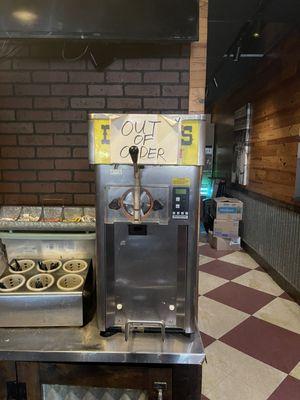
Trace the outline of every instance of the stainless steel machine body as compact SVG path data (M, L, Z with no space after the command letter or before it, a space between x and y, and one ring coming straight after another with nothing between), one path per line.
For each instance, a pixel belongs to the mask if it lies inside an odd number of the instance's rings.
M96 212L97 256L96 278L97 284L97 308L98 326L102 332L124 330L126 339L131 328L145 331L159 328L164 336L165 330L192 333L196 330L197 300L197 242L199 222L199 188L201 177L201 158L198 154L196 165L136 165L132 156L133 165L96 163ZM90 132L90 159L94 157L91 141L95 134ZM198 134L204 136L204 122ZM202 136L199 147L204 150ZM202 122L206 117L196 116ZM90 119L98 118L94 113ZM95 128L92 124L90 130Z
M141 172L142 187L152 192L157 188L165 188L164 196L158 198L166 210L167 215L165 223L158 223L145 221L137 226L124 218L122 222L109 223L108 216L114 213L108 207L113 198L108 198L111 185L124 191L133 186L133 175L131 166L120 165L116 167L100 165L96 167L97 209L96 227L97 231L98 276L97 280L99 292L98 301L99 322L101 330L116 326L123 327L128 320L141 321L163 321L168 328L179 328L188 333L193 332L195 328L196 293L197 287L197 231L199 187L200 177L198 166L146 166ZM175 180L189 182L189 186L174 186ZM179 204L181 208L175 208Z

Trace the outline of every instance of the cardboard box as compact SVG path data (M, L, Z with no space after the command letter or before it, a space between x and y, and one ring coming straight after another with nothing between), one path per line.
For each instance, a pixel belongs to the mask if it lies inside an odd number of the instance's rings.
M220 197L214 199L214 204L213 211L215 219L232 220L242 220L243 204L240 200L234 198Z
M208 239L209 242L211 246L212 247L217 250L230 251L236 251L241 250L240 242L241 244L241 238L239 237L235 239L227 239L221 238L214 236L212 232L209 232Z
M213 232L214 236L229 239L234 239L239 237L239 221L235 220L227 220L215 219L214 222L214 228Z

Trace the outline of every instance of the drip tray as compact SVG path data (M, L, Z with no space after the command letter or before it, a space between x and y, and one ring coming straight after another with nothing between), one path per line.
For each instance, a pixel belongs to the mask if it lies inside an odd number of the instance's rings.
M88 320L93 308L92 294L93 290L93 280L92 261L85 259L63 260L22 259L11 261L0 280L0 327L35 327L68 326L83 326Z

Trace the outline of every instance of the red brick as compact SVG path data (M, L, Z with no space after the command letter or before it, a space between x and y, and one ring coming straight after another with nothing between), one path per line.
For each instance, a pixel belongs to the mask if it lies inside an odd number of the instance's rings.
M0 93L1 97L3 95L12 95L13 93L13 86L10 84L0 84Z
M0 69L1 70L11 70L11 60L7 59L6 60L2 59L1 58Z
M72 133L87 133L88 131L88 123L86 122L82 123L78 122L77 123L73 123L71 124L72 128Z
M86 60L84 59L79 60L75 61L66 61L62 59L60 60L50 61L50 69L55 70L64 70L68 71L75 70L85 70L86 68Z
M31 183L22 183L21 186L22 192L27 193L53 193L55 190L54 183L43 183L33 182Z
M0 120L3 121L14 121L15 119L15 111L13 110L0 110Z
M51 119L51 113L50 111L46 111L26 110L17 110L17 119L22 121L50 121Z
M2 147L1 150L1 156L5 158L30 158L34 157L34 148L30 147L18 147L14 146L16 147Z
M68 98L64 97L36 97L34 100L34 107L38 109L44 109L42 108L49 109L64 109L68 107Z
M37 157L42 158L67 158L71 156L71 152L70 148L64 147L56 147L52 146L54 147L45 147L37 148Z
M30 194L31 195L25 194L20 194L12 195L8 194L4 196L4 201L6 205L37 205L38 203L38 198L36 195Z
M180 80L182 83L188 83L189 81L189 73L187 72L183 72L179 75L181 75Z
M122 59L116 59L118 60L114 60L111 64L106 67L106 70L121 70L123 69L123 65L124 63ZM89 65L90 69L96 68L92 65L94 64L91 64Z
M20 58L28 58L30 54L29 53L29 48L23 41L23 45L20 47L19 48L17 53L17 57Z
M54 138L54 144L59 146L63 145L64 146L69 146L67 145L74 146L82 146L87 145L87 135L55 135Z
M89 168L89 164L88 159L57 159L59 160L55 160L55 165L56 169L77 170L84 170L84 169L88 170Z
M31 59L22 58L24 59L14 59L13 62L13 69L18 70L35 70L48 69L48 62L45 60L40 60L29 58Z
M188 98L181 98L180 101L180 106L181 110L188 110L189 102Z
M74 148L73 151L73 155L72 153L73 158L86 158L87 160L88 156L88 147L77 147L79 148Z
M35 135L19 135L18 138L19 145L37 145L41 146L45 145L45 146L54 144L53 143L53 139L51 135L39 135L33 134Z
M0 133L11 133L15 134L22 133L33 133L33 123L9 122L7 123L0 123Z
M125 69L128 70L159 70L161 61L160 58L146 58L138 59L140 58L135 58L133 59L126 59L125 62Z
M10 109L8 108L16 109L20 108L24 109L28 108L32 108L32 99L28 97L0 97L0 108L5 108Z
M90 205L95 205L95 200L96 202L95 195L93 194L75 194L74 197L74 203L77 205L83 205L81 206Z
M13 183L5 182L1 182L0 188L0 192L5 193L18 193L20 191L20 187L19 183Z
M119 109L117 110L126 109L141 109L141 99L135 98L127 98L124 97L120 98L108 98L107 101L107 108L110 109Z
M128 82L129 83L136 83L141 82L141 80L142 76L140 72L119 72L107 71L106 76L107 82L114 83Z
M162 90L163 92L163 96L169 96L167 97L176 96L174 97L181 96L188 96L189 91L188 90L188 85L165 85L167 86L163 86Z
M85 111L76 111L69 110L65 111L54 111L53 114L53 119L59 121L69 121L80 120L82 121L87 119L87 115Z
M0 134L0 145L5 146L16 145L17 143L17 137L18 136L9 134L11 135Z
M59 171L53 170L55 171L50 170L48 171L42 171L38 172L38 179L42 181L69 181L72 179L72 175L70 171Z
M36 173L33 171L23 171L17 170L19 171L4 171L3 174L3 179L7 181L35 181L36 179Z
M29 96L33 96L37 95L40 96L45 95L49 95L50 93L50 89L49 85L35 84L18 84L20 85L15 85L15 94L18 96L24 96L28 95Z
M179 73L177 72L146 72L144 75L144 82L148 82L150 83L154 82L169 83L173 83L171 82L178 83L179 81Z
M95 171L75 171L74 176L74 181L87 182L94 182L95 180Z
M109 65L105 67L105 71L114 71L123 70L123 63L124 65L123 59L119 59L112 61ZM90 61L92 60L87 60L87 68L88 70L95 71L95 65Z
M160 94L160 86L158 85L141 85L143 84L136 85L132 84L134 85L126 85L125 88L125 95L144 96L159 96Z
M59 71L38 71L32 73L33 82L43 82L48 83L46 82L60 83L64 83L68 81L68 76L67 72Z
M34 159L30 160L19 160L21 170L22 169L26 169L31 170L31 169L36 170L46 170L54 168L54 160L40 159ZM11 160L6 160L9 161L13 161Z
M69 72L69 76L70 82L74 83L78 82L79 83L100 83L104 82L104 73L102 72L93 72L82 71L78 72Z
M1 159L0 157L0 170L18 169L19 168L18 164L18 160L16 159Z
M0 82L6 83L10 82L15 83L21 83L30 82L30 73L28 72L22 72L2 71L0 74Z
M75 96L80 95L87 95L87 86L82 84L55 84L51 85L51 93L54 95L71 95Z
M54 193L56 194L46 194L48 195L39 194L39 203L43 205L50 205L54 206L55 205L59 206L66 205L72 205L73 203L73 195L71 194L60 194Z
M80 182L81 183L69 183L63 182L65 183L56 183L56 192L59 193L89 193L89 184Z
M165 58L164 60L163 58L162 66L163 70L188 70L189 68L189 58Z
M88 90L89 96L122 96L123 94L123 90L122 85L112 84L108 85L104 84L100 85L90 85L88 86Z
M144 108L147 110L153 109L157 110L158 109L167 110L171 109L174 110L178 109L178 99L176 98L164 98L166 99L158 98L145 98L144 101Z
M85 97L80 97L78 98L72 98L71 101L71 107L78 109L76 108L83 109L81 108L88 109L103 109L105 106L105 99L97 97L93 98L91 97L83 98Z
M38 133L44 134L53 133L69 133L70 131L70 127L69 123L65 122L42 122L40 123L35 123L35 131Z

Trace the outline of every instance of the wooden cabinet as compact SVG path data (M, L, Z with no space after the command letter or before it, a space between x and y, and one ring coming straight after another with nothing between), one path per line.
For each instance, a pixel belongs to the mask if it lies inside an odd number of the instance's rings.
M177 365L166 365L162 366L152 365L113 364L79 363L17 362L0 362L0 398L4 400L47 400L43 394L43 385L61 385L73 387L92 388L95 392L95 388L106 388L109 393L110 388L123 390L130 389L142 392L145 399L150 400L200 400L201 392L201 366Z

